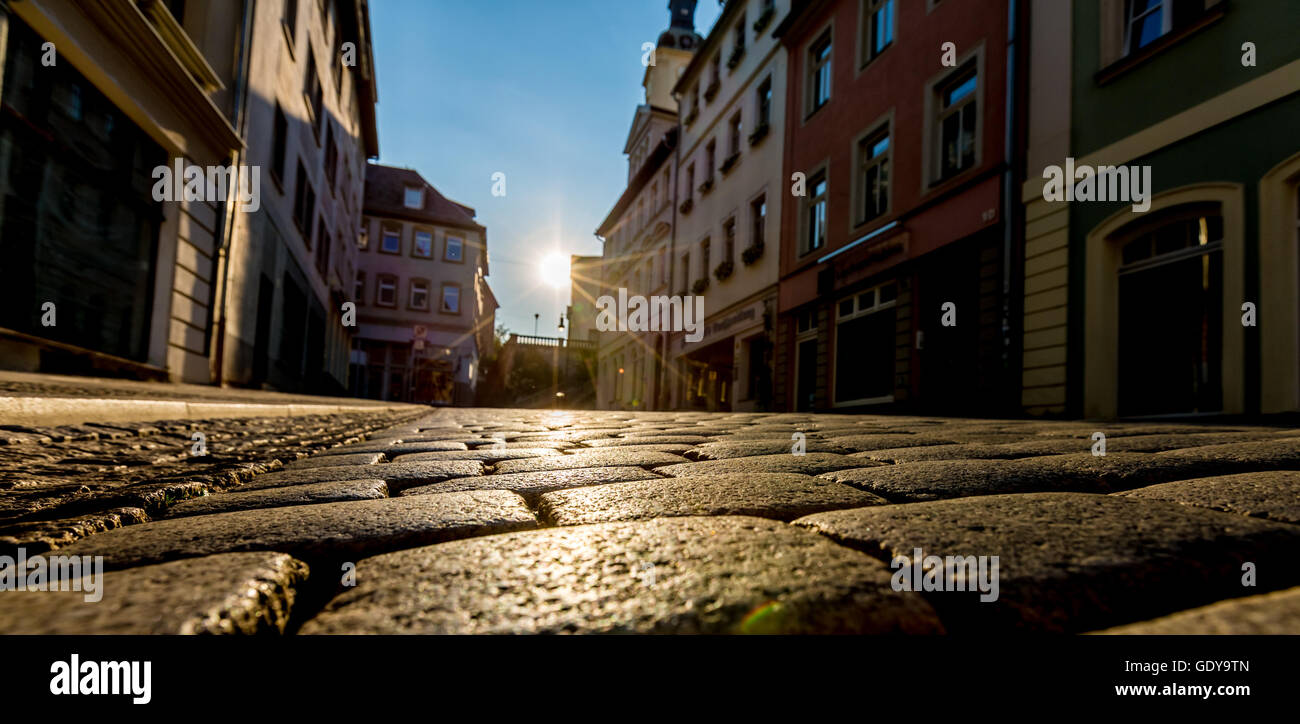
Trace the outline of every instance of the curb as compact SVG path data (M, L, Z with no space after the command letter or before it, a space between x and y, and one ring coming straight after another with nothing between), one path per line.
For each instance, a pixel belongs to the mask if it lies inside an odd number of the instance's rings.
M158 420L267 417L289 417L357 412L409 411L424 410L426 406L401 403L363 405L211 402L190 402L174 400L104 398L33 397L0 397L0 425L44 426L93 422L142 422Z

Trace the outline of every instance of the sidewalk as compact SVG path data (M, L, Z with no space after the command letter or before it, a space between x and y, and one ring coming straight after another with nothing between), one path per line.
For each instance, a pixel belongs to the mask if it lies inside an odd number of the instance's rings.
M166 383L0 371L0 425L44 426L96 422L127 422L224 418L276 417L425 409L420 405L343 397L330 397L174 383Z

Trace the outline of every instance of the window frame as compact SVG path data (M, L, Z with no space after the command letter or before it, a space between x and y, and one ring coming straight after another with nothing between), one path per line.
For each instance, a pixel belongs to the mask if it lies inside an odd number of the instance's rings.
M830 360L832 369L828 397L833 408L878 404L887 404L895 401L895 393L868 398L858 398L840 401L837 394L839 367L837 360L841 336L840 328L843 324L897 308L898 282L892 279L838 298L832 307L831 324L834 335L834 345L835 357ZM842 314L840 308L843 302L852 300L855 309L847 314ZM869 293L873 295L873 305L864 308L860 304L862 296ZM884 290L889 287L893 287L893 296L885 301L881 301ZM896 349L896 331L891 337L895 342L889 349ZM897 326L897 316L895 311L895 330ZM890 375L892 381L896 372ZM811 331L815 334L816 326Z
M440 287L439 310L439 314L460 315L461 306L461 284L454 282L442 282ZM453 311L447 308L447 291L454 288L456 307Z
M408 209L419 210L424 208L424 189L418 186L404 185L403 194L403 207ZM410 204L412 191L419 195L419 204L414 206Z
M413 277L408 280L408 294L407 309L415 311L429 311L430 304L431 284L429 279L418 277ZM417 290L417 286L423 287L424 303L422 306L415 303Z
M435 252L436 244L436 236L435 231L431 228L418 226L413 228L412 245L410 254L411 258L432 259ZM419 247L419 239L421 234L427 234L429 241L427 254L418 253Z
M826 247L829 243L827 226L830 219L829 208L830 184L829 163L824 162L807 173L807 193L802 198L803 202L800 206L800 218L799 245L796 258L801 259ZM821 227L822 239L820 244L813 245L810 234L813 210L819 198L825 206ZM815 196L811 193L820 179L826 187L822 194Z
M898 11L897 0L859 0L858 70L859 73L897 43ZM889 8L889 28L888 41L878 51L875 46L876 27L876 16L883 8Z
M381 236L380 243L377 248L378 253L396 255L401 255L403 243L402 239L403 233L403 226L397 222L381 222L380 226ZM390 235L390 231L397 241L396 249L390 251L386 247L386 242Z
M850 150L853 167L851 184L852 212L849 222L850 235L867 225L886 219L891 215L895 194L893 153L895 149L894 109L890 108L882 117L875 120L854 138ZM886 202L883 210L875 216L866 217L866 173L869 167L886 165L888 177L885 190ZM868 149L883 136L889 140L888 149L878 157L864 158L863 149Z
M395 309L398 305L398 294L400 283L400 277L393 274L384 273L376 275L376 287L374 301L375 306ZM385 303L383 299L386 285L391 290L392 298L391 302Z
M806 68L804 79L805 86L804 99L804 120L808 119L830 103L833 98L833 56L835 48L833 26L830 26L817 35L807 46L804 57ZM821 72L825 69L825 100L818 104ZM825 44L826 58L822 61L815 60L820 54L817 49Z
M465 251L466 243L464 237L447 234L444 237L444 251L443 260L447 262L461 264L465 264ZM459 258L453 258L449 255L453 240L459 249Z

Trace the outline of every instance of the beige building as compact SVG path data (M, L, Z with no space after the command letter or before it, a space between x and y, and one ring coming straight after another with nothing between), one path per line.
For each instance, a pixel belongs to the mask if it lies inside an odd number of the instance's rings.
M772 30L789 9L789 0L730 0L674 89L682 104L679 159L678 212L674 258L677 273L674 293L702 295L705 302L704 338L690 343L682 333L672 334L668 354L672 366L668 388L671 407L717 410L767 410L771 400L772 332L779 272L778 243L782 197L789 181L783 178L783 147L785 116L786 56L781 43L772 37Z
M247 26L251 39L246 68L247 99L238 119L248 144L247 161L263 178L260 210L235 215L223 293L216 295L228 316L218 316L214 379L219 383L340 394L347 389L352 329L342 324L343 304L351 300L357 264L356 235L361 225L366 159L379 154L375 117L376 92L367 3L363 0L254 2Z
M570 301L566 308L565 319L565 333L569 343L580 342L596 342L599 334L596 325L596 300L601 293L601 267L602 257L572 255L570 261L570 274L571 280Z
M365 217L356 245L358 261L354 282L358 327L352 350L352 394L378 399L441 405L474 405L481 359L492 351L496 301L485 279L489 272L486 229L475 221L475 210L446 198L414 170L369 164L366 173Z
M670 1L670 28L661 34L643 78L645 101L636 110L623 152L628 156L628 185L595 233L604 242L600 296L671 295L673 230L676 210L673 190L678 182L675 158L677 141L677 101L671 90L703 39L694 31L695 0ZM665 409L668 384L664 383L669 334L658 330L635 332L612 330L599 333L596 379L598 409Z
M242 100L235 79L245 38L239 15L215 0L182 2L103 0L30 0L0 5L0 62L3 66L3 113L0 125L0 366L12 369L208 382L217 253L235 205L228 194L198 194L195 200L156 200L153 192L158 168L223 167L242 163L242 143L232 123Z

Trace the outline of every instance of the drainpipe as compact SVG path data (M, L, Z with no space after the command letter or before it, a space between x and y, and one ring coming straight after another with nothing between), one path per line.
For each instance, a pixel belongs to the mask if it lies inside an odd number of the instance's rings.
M1002 299L1001 310L1003 394L1007 396L1016 395L1016 402L1012 405L1009 400L1002 401L1019 411L1019 385L1013 374L1020 368L1012 359L1015 352L1012 319L1012 299L1014 263L1012 257L1016 235L1015 215L1017 192L1015 164L1017 160L1016 147L1017 131L1015 114L1017 110L1016 98L1019 88L1017 81L1018 69L1017 54L1019 50L1017 34L1019 9L1017 0L1008 0L1006 59L1006 74L1004 152L1004 164L1002 198L1003 249L1002 254Z
M672 195L672 222L670 232L670 245L668 259L668 297L674 296L676 290L675 283L676 257L675 250L679 202L678 198L680 179L678 175L680 171L681 149L684 144L684 129L680 124L681 106L681 95L675 91L671 94L677 103L678 127L678 135L674 149ZM671 361L669 355L673 331L661 332L663 343L663 359L657 383L657 393L661 401L660 408L666 407L670 398L665 392L664 385L666 379L670 377Z
M220 285L219 303L214 311L220 313L214 328L216 337L210 377L212 384L220 387L224 385L224 359L229 281L229 254L235 227L235 205L228 196L227 207L224 213L226 221L223 225L217 256L217 266ZM245 139L248 91L247 73L252 44L253 25L252 20L257 0L241 0L241 22L239 36L239 49L233 81L232 110L237 136ZM237 175L240 171L244 154L236 152L232 161L234 171L231 175L232 183L238 184Z

